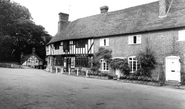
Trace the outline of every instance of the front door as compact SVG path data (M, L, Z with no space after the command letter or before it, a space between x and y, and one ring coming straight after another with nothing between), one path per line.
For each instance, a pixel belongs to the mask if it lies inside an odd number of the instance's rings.
M180 82L181 82L180 71L180 60L179 62L180 57L176 56L170 56L166 57L166 81L170 80L174 80Z

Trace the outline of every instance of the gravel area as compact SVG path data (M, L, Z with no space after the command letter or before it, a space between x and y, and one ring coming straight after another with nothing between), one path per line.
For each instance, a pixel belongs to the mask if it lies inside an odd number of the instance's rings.
M182 90L164 87L159 87L128 83L124 83L119 81L107 80L94 79L82 77L71 76L60 74L55 74L47 72L43 70L31 69L18 69L0 68L0 109L185 109L185 90Z

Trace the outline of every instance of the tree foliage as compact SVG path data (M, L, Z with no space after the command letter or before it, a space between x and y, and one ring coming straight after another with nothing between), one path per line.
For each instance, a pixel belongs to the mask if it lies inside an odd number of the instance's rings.
M44 59L45 55L45 46L49 41L51 38L51 36L46 32L44 27L40 25L36 25L32 20L31 14L30 14L29 10L25 7L20 5L20 4L13 2L12 2L9 0L0 0L0 61L15 61L19 62L21 52L25 53L26 54L30 54L32 50L33 46L34 47L36 48L36 52L40 57Z
M115 58L117 59L113 59L110 63L110 67L115 70L117 69L121 70L123 74L128 75L129 75L130 69L129 65L128 64L128 60L127 59L123 59Z
M112 57L112 50L104 48L102 48L100 47L98 51L98 52L95 53L93 59L91 63L92 63L91 71L92 70L94 72L98 72L100 67L100 60L103 59L108 62L110 62L110 61Z
M31 15L29 11L26 7L22 6L19 4L14 2L10 2L10 0L0 0L0 31L4 33L2 34L8 35L6 34L10 35L12 33L12 29L14 29L14 26L13 26L15 22L16 24L17 20L22 19L31 19Z

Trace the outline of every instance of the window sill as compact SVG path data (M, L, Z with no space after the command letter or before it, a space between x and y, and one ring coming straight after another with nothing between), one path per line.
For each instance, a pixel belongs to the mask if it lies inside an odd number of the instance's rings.
M177 40L177 42L185 42L185 40Z
M99 46L102 47L109 47L107 46Z
M141 45L141 43L136 43L134 44L127 44L130 45Z
M102 71L110 71L108 70L99 70Z

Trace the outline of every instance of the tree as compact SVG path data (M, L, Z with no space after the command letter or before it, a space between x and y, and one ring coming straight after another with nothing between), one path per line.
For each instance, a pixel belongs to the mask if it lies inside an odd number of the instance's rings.
M13 26L16 21L17 23L17 20L22 19L32 19L31 15L29 11L26 7L22 6L19 4L14 2L10 2L10 0L0 0L0 30L3 34L8 35L6 34L10 35L12 33L12 29L14 28Z
M14 55L15 53L16 57L19 57L20 53L21 52L25 52L23 53L29 54L34 46L35 49L36 47L36 53L41 57L44 59L45 55L45 45L50 41L51 37L45 30L43 26L39 25L37 25L33 22L29 20L20 20L13 26L17 28L16 29L13 35L15 38L13 40L13 45Z
M21 52L25 53L26 54L30 54L32 50L33 47L36 48L36 52L40 57L44 59L45 55L45 46L49 41L51 38L51 36L46 32L44 27L40 25L36 25L32 20L32 19L31 15L29 11L26 7L20 5L20 4L13 2L8 1L10 0L0 0L0 61L15 61L19 62Z

